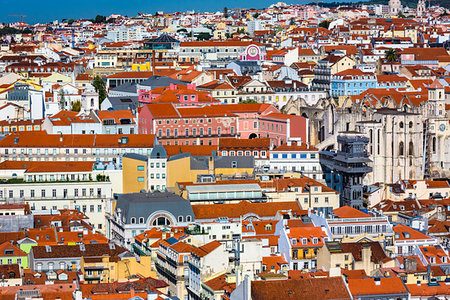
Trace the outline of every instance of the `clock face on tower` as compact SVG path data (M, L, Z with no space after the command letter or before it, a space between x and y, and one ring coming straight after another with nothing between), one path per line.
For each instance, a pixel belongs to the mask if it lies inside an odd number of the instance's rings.
M258 52L259 52L257 47L256 46L252 46L248 48L248 54L253 57L257 56Z
M446 127L445 124L441 124L439 127L440 131L445 131Z

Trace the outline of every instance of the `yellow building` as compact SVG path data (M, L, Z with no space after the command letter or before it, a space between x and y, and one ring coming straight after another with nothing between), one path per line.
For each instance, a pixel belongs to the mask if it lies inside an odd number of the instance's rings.
M177 182L199 182L199 179L204 178L211 179L208 181L214 181L218 179L248 178L253 176L254 168L254 158L250 156L219 156L215 157L211 156L205 156L195 157L188 154L183 154L171 157L167 163L167 187L174 189L177 185Z
M156 272L151 270L151 256L140 256L138 262L134 255L130 254L120 255L114 256L104 255L100 257L82 257L80 261L80 267L84 280L88 283L111 283L116 281L120 282L124 282L129 280L131 276L150 277L156 278Z
M123 193L137 193L143 190L148 191L148 157L142 155L131 153L125 153L122 158L122 170L123 174L122 178L123 186Z
M33 82L40 85L49 84L59 84L61 85L67 83L72 83L72 78L69 76L64 75L56 72L52 72L49 76L44 76L31 73L29 79L30 80L35 81Z
M396 267L395 260L389 257L378 242L352 243L342 243L335 241L330 242L326 242L324 246L318 251L317 258L317 269L329 270L335 268L342 268L350 270L359 270L363 269L370 276L379 268L391 268Z

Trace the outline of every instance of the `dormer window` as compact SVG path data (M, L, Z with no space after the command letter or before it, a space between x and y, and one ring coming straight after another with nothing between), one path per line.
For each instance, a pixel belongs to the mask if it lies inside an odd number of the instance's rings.
M296 245L297 244L297 240L295 238L291 239L291 241L292 245Z
M307 239L306 238L302 238L302 244L305 245L307 244Z

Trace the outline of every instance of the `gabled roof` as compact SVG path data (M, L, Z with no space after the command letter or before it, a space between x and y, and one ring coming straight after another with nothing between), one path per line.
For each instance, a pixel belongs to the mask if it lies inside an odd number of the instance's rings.
M301 210L297 202L275 202L257 203L253 203L246 201L242 201L238 203L224 204L208 204L194 205L192 206L196 219L215 219L221 217L225 217L238 219L242 216L243 217L248 214L253 214L262 217L272 217L276 215L278 211L292 210L293 214L295 212L300 213Z
M396 240L418 240L416 239L425 240L432 240L432 238L412 228L402 224L399 224L395 226L394 225L393 229L396 234L395 239ZM398 237L396 236L399 235Z
M331 277L327 278L318 278L296 279L277 280L269 281L265 280L261 281L251 281L251 299L256 300L265 300L269 299L274 300L299 299L319 300L332 299L337 299L344 300L351 299L344 282L341 277Z
M384 277L380 278L374 278L352 279L348 279L348 287L352 295L356 297L361 295L373 295L396 294L408 294L408 291L402 281L400 277ZM380 282L379 285L375 283L376 280Z
M337 217L342 218L369 218L372 216L361 211L356 209L349 206L344 206L333 210L334 213Z

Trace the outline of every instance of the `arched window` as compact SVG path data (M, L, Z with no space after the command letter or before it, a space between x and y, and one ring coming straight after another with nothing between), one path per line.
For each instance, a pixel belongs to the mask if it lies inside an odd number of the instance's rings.
M405 143L401 142L399 144L399 155L403 156L404 154L404 144Z
M136 224L136 218L132 217L130 220L131 224Z
M191 216L189 215L187 216L186 217L186 222L191 222L192 220Z
M152 222L152 226L158 226L171 225L171 223L169 219L165 217L161 216L162 217L159 217Z
M409 123L409 127L411 130L413 126L413 122L411 120Z
M178 222L183 222L183 216L178 216Z
M409 144L409 148L408 155L412 155L410 156L414 155L414 145L412 141L410 141Z
M399 125L400 128L403 128L404 126L403 122L400 122Z
M139 223L142 224L144 223L144 218L142 217L139 218Z

